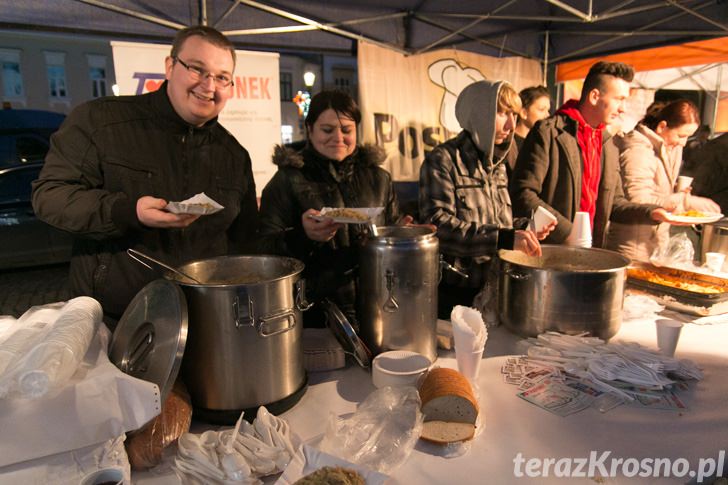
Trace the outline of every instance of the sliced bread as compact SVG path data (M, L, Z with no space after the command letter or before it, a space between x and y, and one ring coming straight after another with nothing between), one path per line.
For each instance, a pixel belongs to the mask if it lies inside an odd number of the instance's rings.
M423 426L422 432L420 437L425 440L440 444L445 444L470 440L474 437L475 427L473 424L453 422L435 421L426 421Z
M431 369L421 386L419 391L422 404L421 409L425 417L425 422L432 421L441 421L453 423L465 423L474 425L479 411L477 401L474 396L471 386L465 377L456 370L444 368Z

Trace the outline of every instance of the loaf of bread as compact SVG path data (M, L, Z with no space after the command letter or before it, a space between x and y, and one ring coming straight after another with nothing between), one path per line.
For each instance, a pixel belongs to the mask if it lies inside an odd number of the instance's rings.
M187 390L182 381L178 380L162 405L161 413L155 418L140 429L127 434L125 445L127 453L132 469L137 470L153 467L161 463L164 449L173 443L184 433L189 431L192 415L192 409L190 397Z
M474 436L475 425L479 411L479 407L469 383L463 375L453 369L441 368L435 368L428 373L419 390L425 422L421 438L439 443L447 443L468 440Z

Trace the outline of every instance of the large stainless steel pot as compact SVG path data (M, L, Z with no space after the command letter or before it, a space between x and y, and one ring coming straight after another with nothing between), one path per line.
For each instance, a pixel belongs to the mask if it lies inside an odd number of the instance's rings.
M534 336L550 330L571 334L586 332L604 339L610 338L617 333L621 324L626 272L629 260L615 252L599 249L544 245L542 257L530 257L519 251L500 250L499 254L501 262L501 273L499 277L499 313L501 321L511 330L523 336Z
M725 218L713 223L704 224L700 236L700 261L705 263L705 254L708 252L717 252L728 255L728 219ZM722 271L728 271L728 262L725 262Z
M436 357L437 292L439 273L439 243L433 231L423 227L407 227L394 226L377 228L377 237L370 237L360 252L360 261L358 299L358 314L362 339L374 354L389 350L408 349L422 354L434 361Z
M304 290L300 274L304 267L303 263L295 259L271 256L227 256L190 262L178 269L203 283L195 284L169 273L168 278L178 283L183 290L187 301L189 316L189 331L182 366L182 374L195 407L214 416L215 412L232 417L241 410L279 402L294 395L301 395L305 389L306 377L303 365L301 311L304 307Z

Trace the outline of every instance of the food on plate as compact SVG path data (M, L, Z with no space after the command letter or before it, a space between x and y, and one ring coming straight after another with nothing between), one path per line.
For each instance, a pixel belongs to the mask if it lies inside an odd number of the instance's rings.
M659 274L655 272L639 268L627 268L628 276L632 278L646 281L660 285L676 288L696 293L705 294L718 294L728 292L728 288L704 282L679 278L674 276Z
M198 208L201 210L212 210L216 207L209 203L195 203L193 204L186 204L187 208Z
M689 217L702 218L708 216L709 214L696 210L691 209L683 212L672 214L675 216L685 217Z
M340 467L325 466L297 480L293 485L365 485L365 479L356 471L351 469Z
M365 214L359 211L349 208L336 208L323 213L322 215L332 218L343 218L356 220L365 222L369 220L369 217Z
M428 373L419 390L422 405L421 409L424 416L425 424L420 438L437 443L444 444L472 439L475 431L475 424L480 410L469 382L462 374L455 370L444 368L435 368Z

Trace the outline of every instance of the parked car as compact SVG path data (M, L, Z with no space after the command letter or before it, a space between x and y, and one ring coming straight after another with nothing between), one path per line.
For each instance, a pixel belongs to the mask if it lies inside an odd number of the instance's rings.
M0 110L0 168L8 166L33 162L42 162L49 148L50 135L57 130L64 119L64 114L40 110L10 109Z
M0 242L0 269L66 262L71 258L72 236L37 219L31 205L31 182L37 178L43 165L43 161L48 150L50 136L60 125L64 118L63 114L33 110L0 110Z

